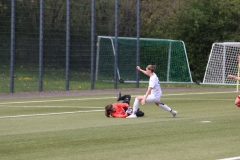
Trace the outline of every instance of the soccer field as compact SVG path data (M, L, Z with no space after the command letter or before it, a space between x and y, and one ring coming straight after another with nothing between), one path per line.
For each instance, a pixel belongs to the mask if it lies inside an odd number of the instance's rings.
M163 91L162 102L166 104L173 109L179 111L175 119L171 114L151 103L139 107L146 113L144 117L134 119L106 118L104 114L104 107L116 101L116 94L104 94L73 96L50 97L34 98L0 99L0 159L7 160L11 160L16 159L21 160L32 159L36 160L40 159L49 160L107 160L105 159L127 160L215 160L219 159L234 160L240 159L240 151L238 147L240 146L240 109L234 105L234 101L238 93L233 91L221 90L177 90ZM144 91L139 93L131 93L132 97L131 104L132 106L135 96L144 94Z

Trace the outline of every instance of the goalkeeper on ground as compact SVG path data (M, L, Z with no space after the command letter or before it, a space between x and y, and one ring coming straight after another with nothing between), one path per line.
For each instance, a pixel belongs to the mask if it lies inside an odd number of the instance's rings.
M131 97L132 96L128 95L121 96L121 95L120 91L117 98L117 101L122 101L122 103L120 102L115 103L107 105L105 108L105 115L106 117L110 117L110 115L115 118L125 118L131 114L132 113L132 109L129 105L130 103ZM144 116L144 112L143 112L139 110L138 110L136 114L139 118L140 117Z
M235 100L235 105L239 107L240 107L240 93ZM228 75L228 79L229 78L237 80L240 80L240 77L231 75Z

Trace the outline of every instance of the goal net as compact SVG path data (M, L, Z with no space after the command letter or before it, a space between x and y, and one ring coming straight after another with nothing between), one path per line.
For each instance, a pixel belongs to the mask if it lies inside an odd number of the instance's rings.
M144 38L140 38L140 55L139 59L141 68L145 69L148 64L156 65L156 72L161 82L172 83L192 83L192 79L191 75L187 56L184 42L179 40L158 39ZM117 73L118 79L120 83L136 83L136 62L137 42L137 38L122 37L118 37L118 60ZM98 39L97 51L96 60L96 69L95 80L106 81L114 82L114 72L115 46L115 37L103 36L99 36ZM149 77L143 74L140 74L140 83L148 83Z
M232 85L236 85L236 80L227 78L228 74L234 75L238 75L238 57L240 53L240 43L238 42L225 42L221 43L213 43L209 58L206 69L203 81L203 84L221 84L227 85L225 84Z

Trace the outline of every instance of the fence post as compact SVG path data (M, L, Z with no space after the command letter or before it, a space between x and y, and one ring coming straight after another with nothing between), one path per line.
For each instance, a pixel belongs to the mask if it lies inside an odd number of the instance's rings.
M43 83L41 82L43 82L42 78L43 68L43 20L44 16L43 18L44 14L43 16L44 10L44 0L40 0L40 11L39 26L39 91L40 93L43 89L43 85L42 87Z
M114 89L117 89L118 88L117 83L118 82L117 77L118 61L118 0L115 0L115 52L114 61L115 59L114 64Z
M136 57L136 65L139 66L140 64L140 0L137 0L137 42ZM136 70L136 88L139 88L139 78L140 80L139 76L139 72L140 71Z
M94 42L95 40L94 36L96 35L94 35L95 29L95 24L94 26L95 20L94 21L95 17L95 0L92 0L91 19L91 90L95 89L94 88L94 76L95 78L94 71L94 54L95 42Z
M13 93L14 91L14 63L15 47L15 0L12 0L11 7L11 52L10 67L10 92Z
M66 90L69 90L69 64L70 48L70 0L66 0Z

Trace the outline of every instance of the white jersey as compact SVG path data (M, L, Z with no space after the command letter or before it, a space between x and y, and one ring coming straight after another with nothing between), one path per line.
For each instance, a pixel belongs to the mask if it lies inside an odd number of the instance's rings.
M162 93L159 80L156 74L154 72L153 74L150 78L149 81L149 85L148 87L152 88L151 93L151 95L158 99L159 97L159 100L161 96L162 94Z

